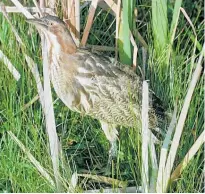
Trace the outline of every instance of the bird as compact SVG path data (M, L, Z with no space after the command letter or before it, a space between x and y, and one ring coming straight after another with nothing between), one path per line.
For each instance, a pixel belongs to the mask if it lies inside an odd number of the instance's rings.
M28 19L27 22L34 25L39 30L44 33L47 43L48 50L47 51L48 56L49 72L50 79L57 95L70 110L81 114L90 116L96 119L101 123L101 127L110 143L109 158L109 163L116 154L117 150L118 126L131 127L141 127L142 92L142 78L138 75L128 66L124 65L117 61L114 61L101 53L94 53L87 49L77 47L64 21L55 16L47 15L40 18ZM149 128L157 128L159 124L160 119L163 114L163 109L160 103L156 100L157 98L152 90L150 91L151 95L150 96L149 121Z

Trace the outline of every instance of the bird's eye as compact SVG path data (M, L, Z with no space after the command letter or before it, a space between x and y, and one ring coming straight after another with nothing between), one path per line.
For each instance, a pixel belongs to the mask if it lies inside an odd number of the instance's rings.
M49 25L52 26L53 24L53 22L49 22Z

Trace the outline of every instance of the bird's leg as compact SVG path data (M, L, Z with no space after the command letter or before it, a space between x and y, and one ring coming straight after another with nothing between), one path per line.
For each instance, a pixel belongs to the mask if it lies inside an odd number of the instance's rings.
M111 145L109 152L109 156L108 161L106 172L107 174L110 170L111 164L112 163L112 159L117 156L117 141L116 143L117 139L118 131L116 129L114 125L109 124L102 121L101 120L101 125L104 132Z
M108 160L105 173L106 175L110 175L111 171L112 163L113 159L116 158L117 154L117 141L115 140L111 142L110 143L110 147Z
M117 155L117 143L115 139L114 141L110 142L111 147L110 148L109 153L108 164L110 167L112 163L112 159L116 157Z

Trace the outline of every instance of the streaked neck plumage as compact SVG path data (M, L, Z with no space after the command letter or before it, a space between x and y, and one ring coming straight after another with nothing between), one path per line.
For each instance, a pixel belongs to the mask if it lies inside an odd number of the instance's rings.
M76 52L77 48L77 47L72 37L71 36L70 32L67 29L62 32L63 31L57 31L57 29L55 33L48 32L46 35L47 41L49 44L50 49L49 49L51 53L49 54L54 55L60 55L62 53L68 54L72 54Z

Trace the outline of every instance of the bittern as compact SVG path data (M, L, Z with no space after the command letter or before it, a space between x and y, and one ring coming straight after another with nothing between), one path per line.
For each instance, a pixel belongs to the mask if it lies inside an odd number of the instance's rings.
M48 47L49 71L51 81L58 96L70 110L78 112L92 117L99 120L106 137L111 142L110 157L116 153L116 143L118 132L116 128L118 126L133 127L141 127L141 114L142 92L142 80L132 69L125 65L122 65L118 62L113 62L107 57L77 47L65 23L57 17L48 15L38 19L31 19L27 22L34 24L37 28L43 32L46 38ZM149 128L156 128L158 125L158 113L154 107L158 107L158 104L152 99L152 105L149 110ZM154 93L151 98L155 98Z

